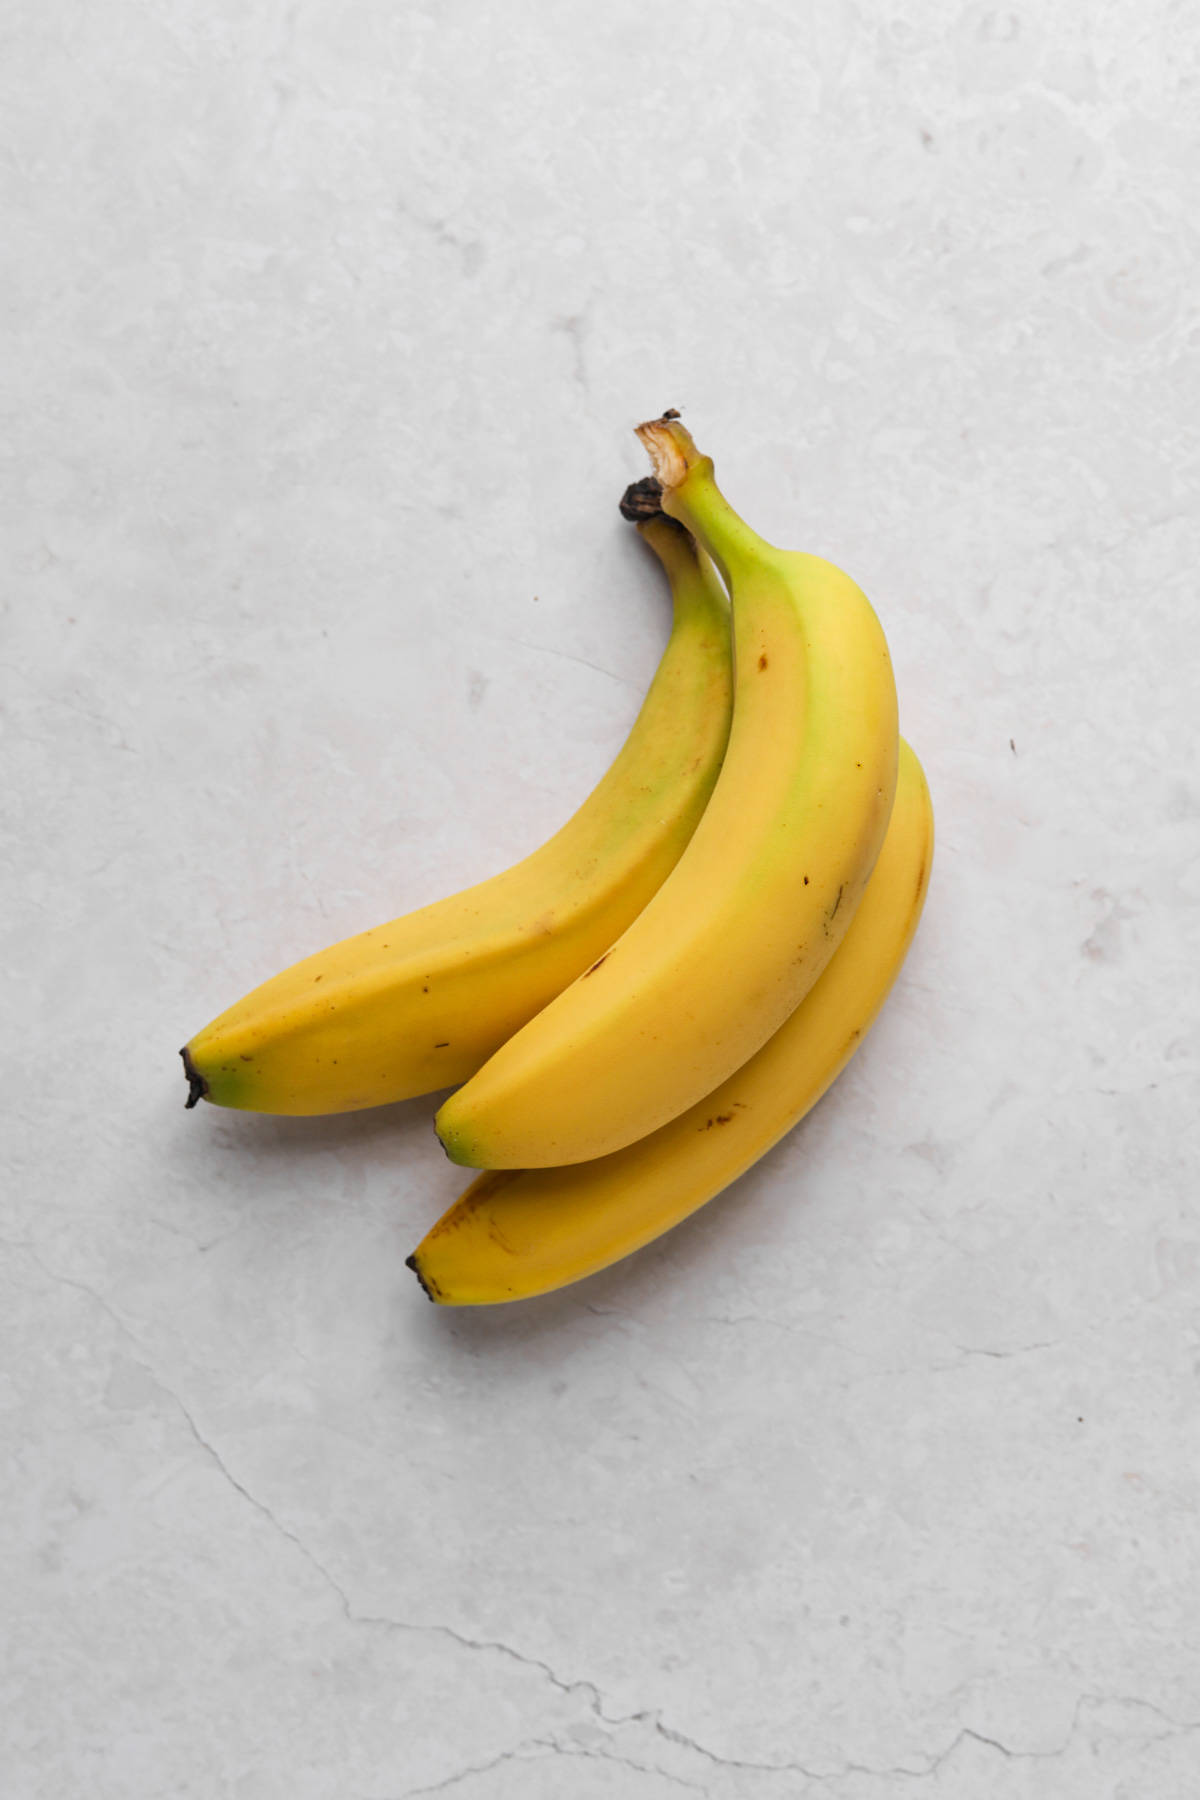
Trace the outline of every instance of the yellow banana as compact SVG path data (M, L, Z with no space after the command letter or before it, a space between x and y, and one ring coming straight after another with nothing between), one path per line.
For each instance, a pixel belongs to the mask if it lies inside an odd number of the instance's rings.
M732 675L728 604L712 565L680 526L661 516L638 527L667 570L674 601L674 624L664 655L628 739L599 785L561 830L530 857L490 880L311 955L253 991L192 1038L182 1053L193 1106L200 1097L224 1106L280 1114L335 1113L395 1101L464 1081L506 1039L600 955L646 904L680 857L710 797L725 749L730 724Z
M638 428L654 463L666 512L685 524L722 570L732 597L735 647L734 717L724 765L707 809L679 863L648 905L599 960L499 1050L437 1113L437 1130L452 1161L489 1169L561 1165L603 1156L660 1128L745 1063L802 1000L841 941L878 855L893 802L898 748L896 696L886 641L867 599L843 572L816 557L772 549L742 522L715 486L711 459L699 455L686 429L669 416Z
M932 862L933 814L924 774L913 751L901 742L896 798L885 842L857 912L830 964L795 1012L743 1068L697 1105L645 1139L596 1161L557 1168L482 1173L426 1236L409 1261L430 1298L444 1305L484 1304L519 1299L553 1290L610 1265L657 1237L721 1192L772 1147L814 1105L860 1045L900 968L922 912Z

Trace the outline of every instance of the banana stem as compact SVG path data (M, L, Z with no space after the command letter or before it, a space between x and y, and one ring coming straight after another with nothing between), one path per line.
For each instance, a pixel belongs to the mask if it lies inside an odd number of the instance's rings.
M716 485L712 459L700 453L686 428L677 419L665 418L644 423L635 429L651 459L661 491L661 507L665 513L687 527L712 557L730 587L740 574L749 573L752 565L775 559L776 552L732 509Z
M702 464L690 471L679 488L663 492L664 511L689 529L712 557L731 592L738 581L774 559L774 550L748 526L727 502L715 484L710 461L706 469Z

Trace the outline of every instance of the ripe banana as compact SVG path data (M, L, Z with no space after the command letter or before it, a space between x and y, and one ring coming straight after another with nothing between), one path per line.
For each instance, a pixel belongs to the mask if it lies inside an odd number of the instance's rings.
M279 1114L335 1113L396 1101L464 1081L503 1042L605 951L650 899L682 854L713 790L726 745L733 699L728 604L712 565L681 526L662 516L638 526L666 569L673 595L674 625L663 657L627 741L597 788L555 836L526 859L490 880L311 955L257 988L192 1038L182 1053L190 1087L188 1106L202 1097L223 1106Z
M814 556L775 550L749 529L718 492L712 467L679 422L669 416L638 428L661 484L663 510L685 524L722 570L732 597L735 646L734 716L726 757L708 808L674 871L621 937L442 1105L435 1124L452 1161L489 1169L547 1167L602 1157L656 1130L707 1094L752 1056L802 1000L840 944L880 850L893 802L898 752L896 695L887 644L867 599L844 573Z
M711 1199L767 1152L813 1106L859 1047L900 968L922 912L932 862L933 814L924 774L913 751L901 742L896 797L885 841L862 900L839 949L799 1007L748 1063L713 1093L647 1138L596 1161L557 1168L481 1173L407 1259L430 1298L444 1305L471 1305L513 1300L551 1291L608 1266L654 1239Z

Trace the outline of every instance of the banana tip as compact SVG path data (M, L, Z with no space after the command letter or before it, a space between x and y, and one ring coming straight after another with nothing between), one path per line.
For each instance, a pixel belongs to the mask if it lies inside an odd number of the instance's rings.
M185 1109L190 1109L196 1106L200 1099L208 1096L208 1083L197 1070L190 1055L189 1048L185 1045L180 1052L189 1086L188 1098L185 1103Z
M441 1110L435 1117L434 1129L446 1157L453 1164L470 1168L478 1166L469 1143L464 1142L463 1132L443 1117Z
M423 1292L432 1303L437 1303L437 1296L432 1287L425 1277L420 1267L415 1252L405 1258L405 1266L412 1270Z

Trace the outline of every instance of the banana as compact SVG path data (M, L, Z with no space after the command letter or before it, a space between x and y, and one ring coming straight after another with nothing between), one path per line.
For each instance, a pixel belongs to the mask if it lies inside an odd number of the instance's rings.
M474 1305L514 1300L548 1292L608 1266L653 1240L710 1200L766 1153L820 1098L862 1042L901 967L921 915L933 860L933 813L925 777L914 751L901 742L896 798L883 848L846 936L824 972L794 1013L745 1066L704 1100L648 1137L596 1161L557 1168L482 1173L430 1231L408 1261L429 1297L442 1305Z
M637 527L666 569L673 595L674 623L663 657L627 741L599 785L559 832L524 861L478 885L337 944L286 969L231 1007L190 1040L182 1052L192 1106L201 1097L223 1106L279 1114L335 1113L396 1101L462 1082L504 1041L608 948L655 893L681 855L710 797L725 749L731 716L732 680L728 602L710 562L680 526L661 516Z
M879 853L894 798L898 749L896 694L886 640L868 600L846 574L817 557L773 549L745 525L717 490L711 465L676 418L668 416L637 428L662 486L662 508L685 525L721 568L732 597L735 647L734 717L725 761L708 807L676 869L619 939L441 1106L435 1124L451 1161L488 1169L545 1167L602 1157L656 1130L704 1096L749 1059L803 999L839 945Z

